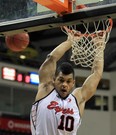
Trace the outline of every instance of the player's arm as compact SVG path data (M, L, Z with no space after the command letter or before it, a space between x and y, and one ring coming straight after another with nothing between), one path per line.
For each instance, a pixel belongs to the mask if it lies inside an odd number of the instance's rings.
M93 43L94 41L96 46L97 50L96 48L96 53L93 64L92 70L92 74L87 78L82 87L81 92L82 96L82 100L85 102L89 100L95 93L100 80L101 80L102 74L103 74L104 60L104 56L105 40L105 35L104 35L100 37L98 37L93 39Z
M82 115L85 105L86 101L88 101L95 93L100 80L101 80L102 75L103 71L104 63L104 44L103 42L103 47L102 45L100 49L102 49L100 57L97 54L94 60L92 71L91 75L87 78L82 86L83 87L77 88L73 91L73 93L76 97L77 98L81 113ZM96 45L100 45L99 43ZM99 49L98 50L99 52Z
M71 42L69 38L68 39L56 47L47 57L45 61L41 66L39 70L39 75L40 83L38 89L39 89L36 97L36 100L40 99L42 97L46 96L53 88L53 80L56 69L56 65L58 60L63 56L65 52L69 50L71 47Z
M55 48L47 57L47 58L40 68L39 70L40 82L41 83L45 83L52 80L56 70L56 64L59 59L63 56L65 52L69 50L71 47L71 41L69 40L67 40L65 41Z
M95 60L94 62L93 69L91 70L93 70L91 75L86 79L81 89L82 99L84 102L88 101L95 93L100 80L101 80L102 75L103 71L104 60L103 59L101 60Z
M99 61L95 61L94 64L93 70L91 75L87 78L82 86L83 87L77 88L73 91L73 94L77 99L80 110L81 115L82 115L85 107L85 104L95 93L100 80L101 80L103 69L104 61L103 59Z

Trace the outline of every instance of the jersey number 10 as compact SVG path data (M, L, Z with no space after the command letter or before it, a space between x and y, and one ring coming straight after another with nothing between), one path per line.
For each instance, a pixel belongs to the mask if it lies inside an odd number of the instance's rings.
M63 115L59 118L61 119L60 124L58 127L58 129L63 130L65 130L71 132L73 130L74 126L74 118L71 116L67 116Z

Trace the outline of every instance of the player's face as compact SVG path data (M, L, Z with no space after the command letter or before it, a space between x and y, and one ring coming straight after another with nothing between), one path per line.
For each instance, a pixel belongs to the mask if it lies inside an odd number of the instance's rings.
M59 72L58 76L55 78L54 84L57 91L62 98L64 98L71 92L73 87L74 87L75 81L73 77L73 74L64 75L62 72Z

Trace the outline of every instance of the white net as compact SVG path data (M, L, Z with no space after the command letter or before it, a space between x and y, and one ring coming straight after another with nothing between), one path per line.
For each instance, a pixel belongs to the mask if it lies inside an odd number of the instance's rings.
M103 56L102 53L104 50L109 39L110 34L112 27L112 20L110 19L107 20L103 21L104 20L90 23L83 23L82 25L83 27L76 25L67 26L63 27L62 31L68 35L71 34L72 38L72 54L70 59L72 62L73 60L76 65L80 64L83 67L92 67L93 63L93 62L96 56L96 59L101 60ZM92 29L93 31L91 31ZM93 29L94 27L94 30ZM80 29L82 30L79 30Z

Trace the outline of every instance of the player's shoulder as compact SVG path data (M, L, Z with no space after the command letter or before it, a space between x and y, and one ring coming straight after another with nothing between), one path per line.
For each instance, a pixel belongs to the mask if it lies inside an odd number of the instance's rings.
M79 103L81 101L82 97L82 87L78 87L80 88L75 88L72 93L72 94L76 99L78 102Z
M77 97L81 94L82 87L77 87L79 88L75 88L72 92L72 96L73 94L76 98Z

